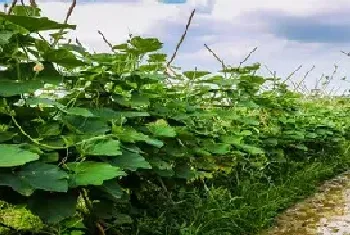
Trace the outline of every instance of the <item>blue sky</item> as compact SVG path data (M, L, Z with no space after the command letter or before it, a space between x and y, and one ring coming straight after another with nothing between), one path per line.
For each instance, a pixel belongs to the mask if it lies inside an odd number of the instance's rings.
M196 7L196 13L187 36L174 63L180 66L185 70L194 68L214 70L220 69L220 65L208 52L203 46L204 42L223 59L227 64L238 65L255 46L259 49L250 57L249 62L260 62L281 77L286 77L300 65L304 66L294 75L294 80L300 80L313 65L317 66L308 77L307 84L311 87L322 74L331 75L335 64L339 66L336 78L340 80L343 76L347 76L350 69L350 58L340 52L342 50L346 52L350 51L350 5L348 0L263 0L118 0L78 0L78 4L69 22L77 25L77 29L71 36L76 37L86 45L96 51L108 51L108 47L103 44L96 30L101 30L110 41L115 44L124 42L127 38L129 31L135 35L148 36L160 38L164 43L164 51L169 53L173 51L184 29L191 11ZM62 22L70 4L70 0L36 0L45 15ZM338 81L334 86L343 88L348 85ZM261 73L267 76L268 72L263 65Z

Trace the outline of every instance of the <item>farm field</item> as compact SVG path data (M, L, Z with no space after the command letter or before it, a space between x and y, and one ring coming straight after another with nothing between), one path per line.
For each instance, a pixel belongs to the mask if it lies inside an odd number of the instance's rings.
M325 87L332 82L332 77L321 78L322 89L305 90L304 79L294 82L289 78L278 78L272 72L270 78L258 75L261 63L233 66L229 66L206 44L207 52L213 56L213 63L220 63L222 70L216 73L195 68L190 71L179 71L173 63L195 15L193 11L172 55L162 53L163 43L156 38L131 35L125 43L114 45L100 31L101 41L110 47L111 53L91 53L78 41L65 40L66 33L77 28L69 23L69 17L74 14L75 0L69 9L65 22L60 23L41 15L35 0L26 5L14 4L9 6L6 12L0 13L0 234L105 235L208 235L252 234L285 235L349 234L348 221L350 149L350 101L347 93L337 96L328 92Z

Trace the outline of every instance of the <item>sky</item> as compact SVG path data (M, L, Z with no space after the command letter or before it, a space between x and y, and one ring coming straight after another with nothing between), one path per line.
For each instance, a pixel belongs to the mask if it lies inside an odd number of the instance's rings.
M316 79L320 78L322 74L327 75L332 75L336 64L338 68L334 83L330 87L342 91L346 88L350 88L350 83L341 80L344 76L348 76L350 57L339 51L350 52L350 5L348 0L263 0L123 0L78 0L77 6L68 22L77 25L77 30L69 35L77 38L91 49L97 52L105 52L110 51L96 31L101 30L109 41L113 44L124 43L129 34L159 38L164 44L163 52L171 55L183 32L191 12L195 7L196 11L191 26L173 64L179 66L184 70L192 70L196 65L199 70L217 71L222 67L204 46L205 42L227 65L238 66L254 47L258 47L245 64L259 62L263 65L260 72L264 75L270 75L265 66L271 71L276 71L277 76L285 78L302 64L302 68L291 78L295 81L299 81L315 64L315 68L309 73L306 82L310 90L314 87ZM46 16L58 21L63 22L71 1L67 0L36 0L42 11L42 16Z

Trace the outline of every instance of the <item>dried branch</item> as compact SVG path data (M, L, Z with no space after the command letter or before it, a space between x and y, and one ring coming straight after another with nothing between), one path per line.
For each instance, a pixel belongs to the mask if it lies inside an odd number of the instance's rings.
M263 66L267 69L271 76L275 77L276 75L276 71L272 72L266 65Z
M257 47L256 47L247 55L249 56L245 57L245 59L241 62L240 63L238 68L240 68L242 64L248 60L252 53L254 53L257 49Z
M36 1L34 0L30 0L30 6L36 8L37 6Z
M300 65L297 69L292 72L282 83L284 84L289 80L290 80L291 77L298 71L302 68L302 65Z
M72 0L72 3L67 12L66 19L65 17L64 24L67 24L68 22L69 17L72 15L73 10L76 6L76 0ZM56 38L55 39L53 43L53 45L56 45L58 43L59 39L58 37ZM59 34L63 33L63 28L59 30Z
M323 85L322 83L323 87L322 85L322 90L326 89L327 87L330 83L330 81L334 79L334 75L335 75L339 67L336 65L334 65L334 69L332 74L329 78L329 76L326 76L326 80L327 80Z
M73 10L76 6L76 0L72 0L72 3L69 9L68 10L64 23L65 24L69 23L68 22L69 17L72 15Z
M173 53L171 58L169 62L167 62L167 67L170 67L171 64L175 58L178 51L180 47L180 46L184 40L190 25L195 12L195 9L192 11L187 24L184 32L182 35L180 40L176 47L175 52Z
M103 33L99 30L98 31L98 32L102 37L105 43L111 48L112 52L115 51L113 49L113 45L107 40Z
M347 53L343 51L340 51L343 53L348 56L350 56L350 52Z
M272 72L265 64L264 66L266 69L274 79L273 82L273 89L276 89L276 85L277 85L276 81L280 79L277 79L277 72L276 71Z
M307 71L303 78L297 85L296 89L299 89L301 84L305 81L310 72L315 69L315 65L313 65L311 69Z
M224 70L225 69L227 68L227 67L223 61L223 60L219 58L217 54L210 49L207 44L204 44L204 45L206 48L217 60L218 61L220 62Z
M13 9L16 5L18 1L17 0L13 0L11 7L9 8L8 15L10 15L11 14Z

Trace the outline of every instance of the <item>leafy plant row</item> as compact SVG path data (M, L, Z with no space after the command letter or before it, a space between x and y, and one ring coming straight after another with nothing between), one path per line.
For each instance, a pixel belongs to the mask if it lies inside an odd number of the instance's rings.
M163 193L167 196L194 183L204 186L203 182L220 174L237 176L238 181L249 175L273 183L276 176L289 166L324 160L330 157L344 154L349 138L348 102L346 98L333 101L307 98L302 94L293 92L284 84L274 79L275 87L264 91L261 87L272 79L256 75L259 64L235 68L225 68L219 76L206 71L186 71L180 75L171 78L163 72L167 69L167 55L161 52L162 44L155 38L131 37L125 44L111 45L112 53L90 53L78 42L64 41L64 35L76 26L54 22L40 15L40 8L15 5L11 14L0 13L0 64L3 68L0 73L0 199L10 203L24 205L44 222L43 230L48 231L52 234L136 234L140 229L137 218L151 211L146 194ZM50 43L40 33L59 29L59 33L50 34L53 39ZM0 217L0 224L7 225Z

